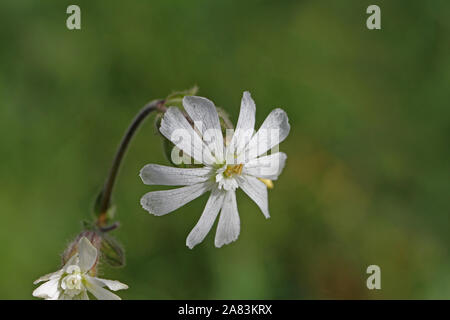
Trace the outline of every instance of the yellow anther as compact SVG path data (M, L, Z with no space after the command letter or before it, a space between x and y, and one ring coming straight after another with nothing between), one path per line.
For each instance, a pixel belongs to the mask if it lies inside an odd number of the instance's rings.
M230 177L233 175L239 175L243 172L242 171L244 165L243 164L239 164L237 165L227 165L227 167L224 172L224 174L226 177Z
M273 181L269 179L259 178L257 178L261 181L266 185L268 189L273 189L274 187Z

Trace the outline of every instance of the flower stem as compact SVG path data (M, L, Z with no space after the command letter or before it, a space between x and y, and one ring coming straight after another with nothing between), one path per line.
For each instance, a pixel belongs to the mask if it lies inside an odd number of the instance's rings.
M128 146L137 129L145 118L153 111L165 112L166 108L164 105L165 100L155 100L146 104L135 117L129 126L124 135L115 154L113 162L102 190L98 199L98 211L97 226L108 231L109 227L106 227L107 219L107 212L110 206L111 195L120 166Z

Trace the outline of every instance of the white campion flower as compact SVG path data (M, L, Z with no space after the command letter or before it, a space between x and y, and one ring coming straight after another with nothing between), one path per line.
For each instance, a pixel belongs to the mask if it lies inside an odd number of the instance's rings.
M98 255L97 250L86 237L82 237L78 244L78 252L72 256L62 269L56 272L44 276L36 280L34 284L44 281L46 282L33 291L33 296L50 300L89 300L87 292L88 291L99 300L120 300L120 297L104 288L105 286L114 291L128 288L128 286L118 281L108 280L95 277L89 275L89 271L94 267L97 262Z
M187 237L186 244L191 249L205 238L220 212L214 246L219 247L237 240L240 232L240 224L235 191L240 188L258 205L265 217L269 218L267 185L278 178L285 164L286 153L278 152L263 156L268 150L273 149L286 138L290 130L287 114L281 109L274 109L267 117L258 131L254 132L256 106L249 92L244 92L237 126L229 142L224 144L218 113L213 102L203 97L187 96L183 98L183 105L191 121L191 124L177 107L169 107L161 120L160 132L181 150L203 166L199 168L178 168L152 164L145 165L140 173L141 180L148 185L184 186L183 187L169 190L149 192L141 198L141 206L153 215L160 216L172 212L208 191L211 193L199 221Z

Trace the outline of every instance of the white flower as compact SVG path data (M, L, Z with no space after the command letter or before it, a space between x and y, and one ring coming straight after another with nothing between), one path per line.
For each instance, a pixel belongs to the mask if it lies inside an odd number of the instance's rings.
M249 92L244 92L238 121L235 132L229 142L225 145L216 108L210 100L202 97L188 96L183 98L183 105L191 121L191 124L177 107L168 107L161 122L160 132L181 150L203 166L199 168L179 168L150 164L144 166L139 175L146 185L185 186L169 190L149 192L141 198L141 206L152 214L159 216L172 212L208 191L211 193L199 221L187 237L186 244L191 249L203 240L211 228L220 212L220 216L215 239L215 246L220 247L236 240L240 232L240 220L237 207L235 189L240 188L258 205L265 217L269 219L267 187L263 181L276 180L284 167L286 154L278 152L263 156L268 150L273 149L288 136L290 127L286 113L280 109L274 109L265 120L258 132L254 132L256 106Z
M44 276L36 280L34 284L44 281L46 282L33 291L33 296L50 300L89 300L87 290L98 299L105 300L120 300L120 297L104 288L105 286L114 291L128 288L128 286L118 281L108 280L95 277L89 275L89 271L94 267L97 262L97 250L86 237L82 237L78 244L78 252L72 256L62 269L56 272Z

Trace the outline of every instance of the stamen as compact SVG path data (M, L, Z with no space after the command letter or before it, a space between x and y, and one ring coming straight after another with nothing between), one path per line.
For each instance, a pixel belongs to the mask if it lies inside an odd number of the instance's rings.
M268 189L273 189L274 187L273 181L269 179L259 178L258 179L266 185Z

